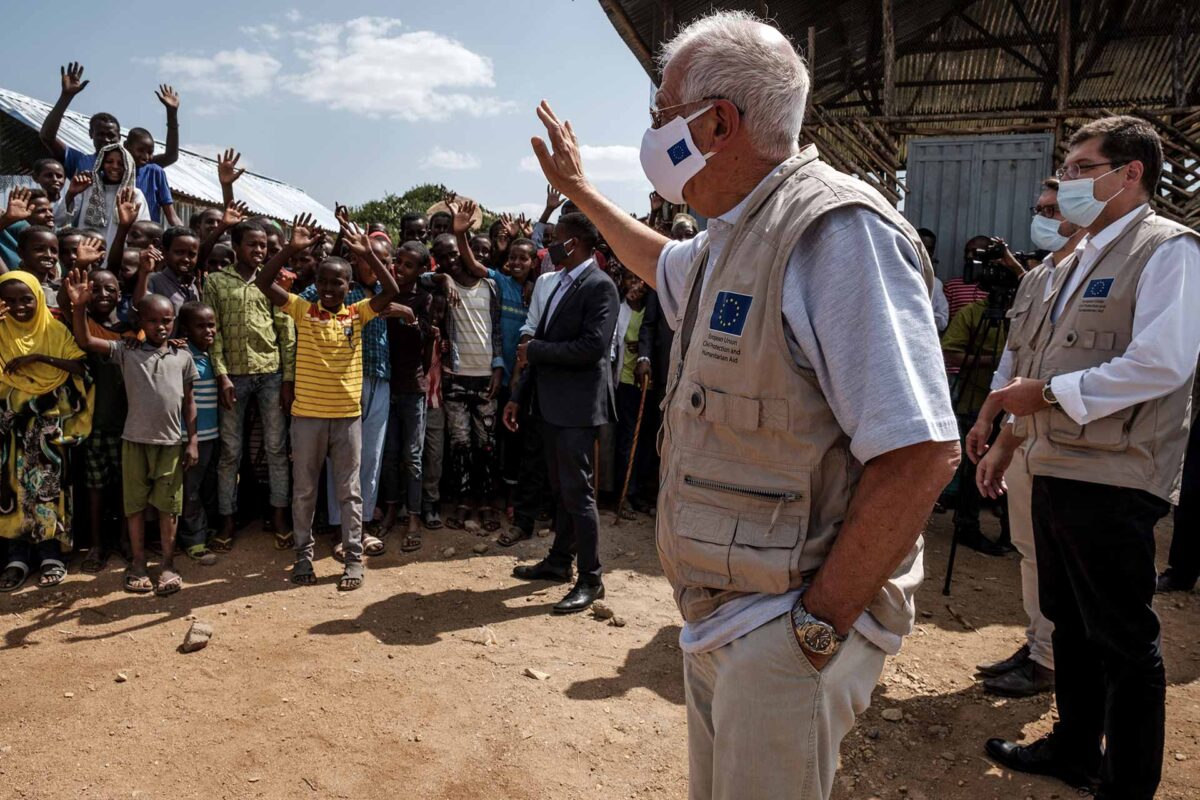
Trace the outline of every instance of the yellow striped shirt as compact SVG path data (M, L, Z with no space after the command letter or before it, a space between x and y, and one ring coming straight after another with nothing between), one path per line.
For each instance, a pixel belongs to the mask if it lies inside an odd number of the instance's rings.
M360 401L362 386L362 326L377 316L370 306L370 299L365 299L348 307L343 305L337 312L331 312L296 295L289 295L289 302L283 309L296 323L296 338L295 398L292 409L292 416L319 418L351 418L361 415Z

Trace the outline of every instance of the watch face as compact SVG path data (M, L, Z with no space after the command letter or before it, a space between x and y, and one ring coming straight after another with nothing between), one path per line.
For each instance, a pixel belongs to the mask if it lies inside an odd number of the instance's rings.
M832 651L834 643L832 632L827 628L820 625L810 624L803 627L802 636L805 648L814 653L823 655Z

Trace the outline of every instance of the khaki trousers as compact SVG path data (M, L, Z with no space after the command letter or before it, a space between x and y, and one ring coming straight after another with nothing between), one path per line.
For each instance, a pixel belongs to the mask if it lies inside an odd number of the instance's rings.
M1021 555L1020 565L1023 607L1030 621L1026 631L1026 637L1032 660L1049 669L1055 669L1051 637L1055 626L1042 612L1040 605L1037 572L1037 563L1031 507L1032 479L1026 467L1026 452L1024 447L1018 447L1005 477L1007 488L1007 505L1011 542Z
M813 668L796 640L788 613L715 651L683 656L689 740L690 800L824 800L830 796L837 767L840 743L867 706L886 659L884 652L854 631L820 673Z

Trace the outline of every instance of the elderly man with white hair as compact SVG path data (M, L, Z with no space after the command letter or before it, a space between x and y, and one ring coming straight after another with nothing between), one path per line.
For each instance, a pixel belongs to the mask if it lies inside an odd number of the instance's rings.
M707 230L690 240L672 241L633 220L588 183L574 133L545 103L538 109L551 143L535 138L532 146L549 181L596 224L622 262L657 288L665 317L677 328L664 409L657 545L685 623L681 636L688 713L691 798L828 798L832 788L840 742L868 705L887 653L895 653L914 622L914 592L923 577L921 531L939 491L950 480L959 459L957 436L930 300L932 265L915 231L875 190L821 162L815 148L797 146L810 83L805 64L783 34L744 12L719 12L693 22L664 47L662 79L640 156L653 187L671 203L685 202L709 220Z

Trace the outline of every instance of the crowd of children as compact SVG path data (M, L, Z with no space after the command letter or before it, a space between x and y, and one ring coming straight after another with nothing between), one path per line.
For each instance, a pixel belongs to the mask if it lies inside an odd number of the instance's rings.
M491 535L505 547L533 535L537 521L554 518L535 425L511 431L496 422L520 376L517 348L535 330L555 267L546 252L556 239L551 217L564 199L550 188L539 221L502 216L480 233L481 208L452 195L430 212L405 214L397 231L375 222L361 230L339 205L337 232L321 231L310 216L298 216L286 227L249 209L234 197L239 155L230 149L217 160L225 207L196 211L181 225L164 168L177 158L179 97L166 85L157 93L167 112L167 152L155 156L153 136L142 127L123 133L115 116L100 112L89 121L94 153L80 153L57 140L57 130L71 99L87 86L81 65L62 68L62 92L40 132L49 156L29 165L38 188L13 188L0 219L0 592L16 591L34 574L41 588L60 584L77 549L82 572L99 573L117 551L126 558L125 589L134 593L173 594L184 585L174 554L211 567L259 512L278 549L295 551L290 580L303 586L315 583L316 534L321 522L341 532L331 555L344 564L337 588L355 590L365 581L364 559L384 552L394 531L404 552L421 549L425 532L446 526ZM595 257L625 298L611 355L622 419L603 436L609 467L605 485L642 511L652 508L654 486L655 370L668 331L652 292L601 245ZM668 216L654 195L647 223L681 239L696 234L694 219ZM158 551L156 577L149 570L147 548Z

